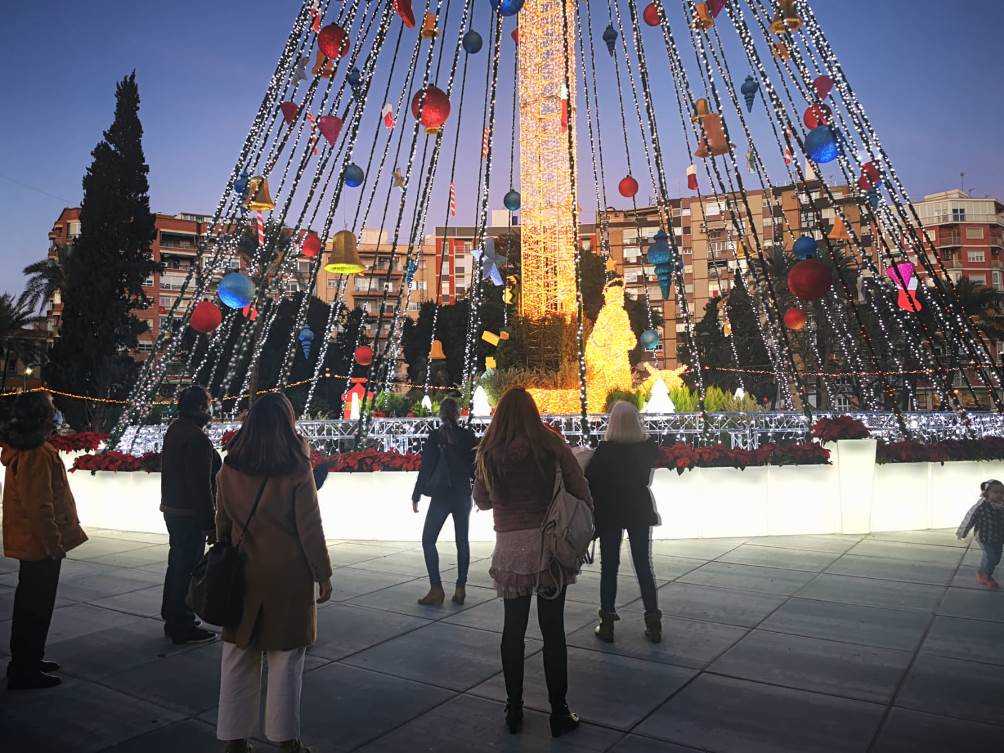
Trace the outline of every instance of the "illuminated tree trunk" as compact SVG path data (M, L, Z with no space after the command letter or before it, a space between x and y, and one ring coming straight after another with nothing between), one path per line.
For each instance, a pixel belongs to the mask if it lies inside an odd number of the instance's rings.
M572 317L576 310L571 173L567 129L572 129L572 143L575 144L575 0L527 0L519 15L520 184L521 198L521 315L537 319L552 313ZM568 17L570 90L566 91L564 47L561 35L563 27L562 2Z

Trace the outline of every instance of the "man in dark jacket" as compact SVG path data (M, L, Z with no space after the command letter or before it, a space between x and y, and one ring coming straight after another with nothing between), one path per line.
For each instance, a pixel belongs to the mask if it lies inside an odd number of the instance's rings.
M216 633L200 628L194 614L185 603L192 572L205 552L207 533L215 528L215 478L223 462L203 430L211 417L211 396L205 388L197 385L182 390L178 400L179 416L166 431L162 447L161 508L169 534L169 554L164 586L161 613L165 623L164 632L176 645L214 640Z

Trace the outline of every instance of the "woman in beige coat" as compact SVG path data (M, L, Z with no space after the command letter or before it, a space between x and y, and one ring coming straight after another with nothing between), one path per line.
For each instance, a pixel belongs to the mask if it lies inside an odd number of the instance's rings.
M308 445L296 431L294 410L286 397L275 392L256 401L237 436L230 443L225 463L217 478L217 536L241 545L244 580L243 617L237 626L224 629L219 712L217 727L218 738L227 742L226 753L245 753L250 750L247 740L254 734L258 721L262 658L268 662L268 685L265 706L265 737L280 744L283 753L305 751L299 740L299 711L305 650L316 638L315 582L319 588L318 604L330 599L332 572L323 532ZM252 516L252 509L260 493L260 501Z

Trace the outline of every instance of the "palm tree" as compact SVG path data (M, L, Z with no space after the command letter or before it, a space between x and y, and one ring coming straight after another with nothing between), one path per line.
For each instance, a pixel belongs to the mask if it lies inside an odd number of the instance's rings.
M4 360L0 390L5 388L11 354L15 356L25 364L39 357L39 345L34 339L24 337L24 330L29 329L44 318L35 314L35 310L28 302L27 291L17 298L7 293L0 295L0 347Z
M962 276L955 285L956 295L960 306L975 328L994 342L1004 340L1004 292L968 278Z
M23 274L29 277L22 297L30 307L32 311L38 311L53 297L56 292L62 290L64 283L64 274L67 258L70 252L70 247L62 246L56 246L56 258L50 256L29 265L23 269Z

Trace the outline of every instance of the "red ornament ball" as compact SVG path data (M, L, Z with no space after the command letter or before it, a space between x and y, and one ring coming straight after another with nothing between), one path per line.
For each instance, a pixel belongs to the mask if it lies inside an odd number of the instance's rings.
M343 56L349 51L349 39L345 29L336 24L332 23L321 29L317 36L318 47L323 54L330 59L334 60Z
M364 345L357 347L354 353L354 360L361 366L367 366L371 364L373 359L373 349L367 345Z
M658 2L651 2L643 9L643 18L646 23L651 26L658 26L662 23L663 17L661 6Z
M879 171L873 162L868 162L862 165L862 174L858 180L858 184L862 191L868 191L878 186L881 181L881 176Z
M421 122L427 131L435 131L441 128L449 116L451 109L450 102L445 92L434 86L429 85L425 90L425 99L421 111ZM411 104L412 115L417 119L419 118L419 110L423 90L419 90L414 95Z
M321 251L322 245L321 240L317 234L310 230L304 231L301 246L301 255L308 258L315 258Z
M822 298L829 289L832 283L832 274L829 266L818 258L811 258L796 263L789 272L787 277L788 287L792 294L802 300L810 301Z
M631 198L635 196L639 189L639 184L630 174L621 179L618 185L619 193L626 198Z
M786 327L794 331L801 331L805 326L807 321L807 317L804 311L796 307L791 307L785 311L783 318Z
M832 110L827 104L818 104L810 107L804 113L803 120L807 128L814 129L822 125L830 125L832 121Z
M197 332L204 334L208 334L212 332L220 326L222 322L222 315L220 309L213 303L209 301L202 301L195 306L190 321L191 328Z

